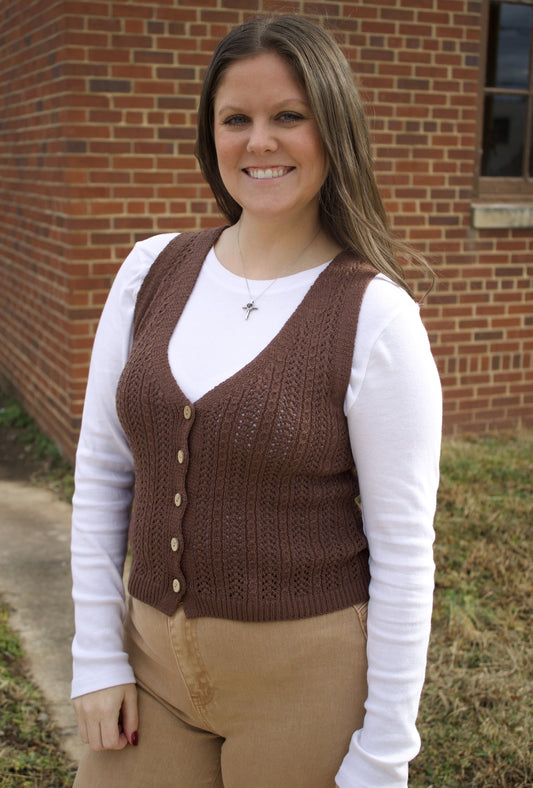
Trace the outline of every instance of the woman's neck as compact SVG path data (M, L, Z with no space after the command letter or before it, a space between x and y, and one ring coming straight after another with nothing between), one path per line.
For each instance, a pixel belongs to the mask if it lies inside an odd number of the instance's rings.
M248 279L267 280L286 276L315 267L331 259L340 251L340 247L329 239L323 231L318 220L289 226L285 225L251 221L242 216L239 222L226 230L219 239L216 248L218 258L224 266L237 275L244 276Z

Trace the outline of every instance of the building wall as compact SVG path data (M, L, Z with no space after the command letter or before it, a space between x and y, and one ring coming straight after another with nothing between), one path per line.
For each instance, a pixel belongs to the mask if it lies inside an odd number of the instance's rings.
M211 0L202 4L172 0L85 1L0 0L0 221L1 311L0 376L68 457L73 455L80 421L90 350L98 318L114 273L135 241L154 233L222 223L193 157L195 111L203 73L216 43L233 25L256 13L280 10L301 13L327 24L351 61L370 114L379 179L394 229L427 254L440 278L421 313L430 333L445 392L445 428L448 433L507 429L532 424L531 363L532 294L529 285L533 244L531 229L472 230L471 214L476 137L482 3L468 0L354 0L350 2L264 2L260 0Z

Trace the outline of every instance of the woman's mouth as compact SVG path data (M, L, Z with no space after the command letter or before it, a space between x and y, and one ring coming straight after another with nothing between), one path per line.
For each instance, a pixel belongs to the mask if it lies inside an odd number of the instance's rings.
M260 180L265 180L279 178L287 174L295 168L291 167L277 166L279 167L263 168L252 167L250 168L244 168L245 173L252 178Z

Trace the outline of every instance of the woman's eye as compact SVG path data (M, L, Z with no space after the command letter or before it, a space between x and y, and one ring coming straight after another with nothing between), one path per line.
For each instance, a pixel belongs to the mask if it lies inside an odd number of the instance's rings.
M302 119L302 117L299 113L287 111L282 113L278 116L278 119L286 123L296 122Z
M243 115L233 115L224 120L224 125L233 126L239 126L244 124L248 122L248 118Z

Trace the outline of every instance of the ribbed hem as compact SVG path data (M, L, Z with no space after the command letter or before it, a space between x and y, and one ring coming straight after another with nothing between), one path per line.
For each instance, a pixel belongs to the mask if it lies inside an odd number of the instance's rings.
M199 598L190 592L185 595L183 602L185 613L188 618L211 617L242 621L259 622L293 620L317 616L337 611L368 600L368 588L369 578L361 578L361 582L349 588L345 588L333 593L317 595L316 597L294 598L269 603L259 600L250 599L245 601L227 599L222 596L212 599Z

